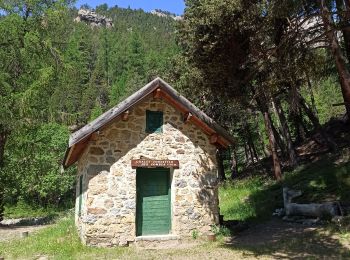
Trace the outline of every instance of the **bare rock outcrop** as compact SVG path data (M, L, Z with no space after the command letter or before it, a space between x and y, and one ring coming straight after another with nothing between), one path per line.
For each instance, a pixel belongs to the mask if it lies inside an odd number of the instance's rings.
M168 12L165 12L161 10L157 9L153 10L150 13L157 16L162 17L169 17L175 20L175 21L179 21L184 19L183 18L182 16L177 16Z
M83 21L89 24L93 27L97 27L104 26L108 28L111 27L113 27L112 19L106 17L98 14L95 12L91 10L84 9L80 9L78 12L78 16L74 19L74 21L79 22Z

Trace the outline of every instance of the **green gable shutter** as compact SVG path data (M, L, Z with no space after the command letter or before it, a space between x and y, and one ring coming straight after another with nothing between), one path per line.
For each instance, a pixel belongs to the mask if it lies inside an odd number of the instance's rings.
M163 118L163 112L159 111L152 111L146 110L146 131L147 133L162 132Z

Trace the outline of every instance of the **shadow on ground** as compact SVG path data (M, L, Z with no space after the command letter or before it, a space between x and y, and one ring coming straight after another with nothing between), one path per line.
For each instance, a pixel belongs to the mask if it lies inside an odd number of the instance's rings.
M263 220L268 220L276 208L283 208L282 190L284 186L303 191L303 195L295 199L294 202L301 203L316 203L330 201L339 201L345 208L350 206L350 149L331 155L324 155L317 160L310 164L301 166L296 171L285 174L283 182L277 183L270 183L255 191L244 200L245 206L251 208L254 213L249 219L244 219L244 221L253 222L260 222ZM242 208L238 205L227 209L225 214L229 215L233 215ZM348 212L350 215L350 207Z
M287 223L278 218L271 219L272 212L277 208L283 208L282 191L282 187L285 186L303 191L303 195L296 202L303 203L331 201L338 201L347 209L347 213L350 214L350 158L349 154L350 150L346 150L333 155L329 154L321 157L309 164L301 167L294 172L285 175L283 182L279 183L269 184L254 192L244 201L251 208L254 213L249 219L243 219L249 225L248 229L238 233L233 230L234 236L227 240L223 246L232 249L245 251L247 255L253 257L262 256L266 256L278 259L321 258L326 259L350 258L350 238L342 239L340 233L321 226L307 226L296 223ZM228 214L233 215L233 212L239 210L238 206L227 210Z
M264 256L271 257L275 259L289 259L314 258L331 259L350 258L350 248L349 244L340 243L339 235L331 232L321 227L305 226L300 224L283 222L281 219L273 219L264 223L251 226L250 228L225 240L225 242L222 246L229 249L244 251L246 256L255 257Z

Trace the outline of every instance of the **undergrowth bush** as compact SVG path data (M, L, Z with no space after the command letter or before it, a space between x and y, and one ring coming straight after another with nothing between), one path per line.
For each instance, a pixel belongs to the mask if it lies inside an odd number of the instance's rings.
M15 218L21 218L42 217L53 217L57 216L68 208L74 206L72 205L68 206L64 205L60 207L56 207L51 205L44 207L40 205L34 206L36 205L29 204L25 202L26 201L20 199L16 204L6 205L5 204L5 209L4 214L6 219Z

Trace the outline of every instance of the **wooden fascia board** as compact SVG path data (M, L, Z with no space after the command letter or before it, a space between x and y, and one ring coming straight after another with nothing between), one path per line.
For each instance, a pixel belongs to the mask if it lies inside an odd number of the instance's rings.
M72 165L79 159L80 155L76 153L82 153L87 143L93 139L96 139L97 132L109 127L109 126L117 121L122 120L123 120L123 116L125 112L129 112L129 109L123 113L119 114L119 115L112 119L100 128L91 133L83 139L71 147L68 148L67 152L68 152L66 157L64 160L64 167L67 168ZM143 99L136 103L135 104L135 105L150 98L152 93L150 93Z
M216 124L215 121L206 115L185 98L177 93L173 88L160 78L156 78L156 79L146 85L141 89L122 102L117 106L109 110L93 121L71 135L69 142L69 148L74 144L79 142L85 138L105 125L123 112L129 109L147 96L155 90L160 89L158 93L162 90L161 92L162 94L166 93L166 96L170 97L178 103L183 104L179 107L182 112L190 111L193 115L197 117L208 125L212 125L212 128L226 139L232 143L234 142L232 138L226 132L223 128Z
M74 144L73 146L69 148L69 152L64 164L65 168L66 168L74 164L80 157L87 145L90 139L90 135L88 138L86 138L78 143Z
M203 131L209 135L217 132L221 137L217 139L219 144L226 147L234 142L233 140L225 130L214 122L211 118L206 115L185 98L177 93L173 88L160 78L156 78L145 86L115 107L109 110L93 121L71 135L69 141L68 154L64 161L65 166L67 167L75 162L79 158L79 154L75 151L81 151L86 143L86 140L95 132L106 127L116 120L124 112L130 109L134 106L143 101L153 93L154 98L162 97L166 99L170 105L174 106L177 109L184 114L190 112L192 116L187 119L199 126Z
M69 141L70 148L74 144L79 142L91 134L91 133L96 131L112 120L118 116L123 112L129 109L142 100L151 93L157 88L159 87L159 77L151 82L122 102L118 106L111 109L104 113L96 119L85 126L81 129L72 134Z
M67 149L65 155L63 162L63 167L66 168L70 166L68 162L70 161L71 155L73 150L75 146L74 144L73 146Z
M164 91L161 91L161 97L163 98L171 105L176 109L185 114L185 117L184 115L186 121L192 122L201 129L206 134L210 136L214 134L218 135L217 136L217 140L212 144L219 144L220 146L227 147L229 146L231 142L227 140L219 134L214 131L216 130L213 129L200 119L187 110L183 105L175 100L169 95ZM186 116L189 115L191 116Z
M185 107L187 111L190 111L193 115L197 117L203 122L211 127L214 131L218 133L231 144L233 144L234 140L226 130L216 123L213 119L208 116L202 111L194 105L188 100L184 97L182 96L168 84L163 80L159 78L159 83L162 88L171 97L175 100L180 103Z
M187 111L187 110L182 104L178 102L174 99L165 91L161 89L160 92L160 96L167 101L167 103L171 105L176 109L178 110L182 113L186 113Z

